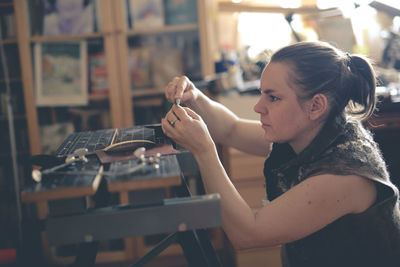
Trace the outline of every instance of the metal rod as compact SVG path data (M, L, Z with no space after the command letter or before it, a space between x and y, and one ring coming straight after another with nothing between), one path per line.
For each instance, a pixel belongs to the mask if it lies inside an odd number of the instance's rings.
M176 232L172 234L171 234L164 239L160 242L156 246L143 256L134 263L131 267L137 267L142 266L147 263L151 260L158 255L170 245L175 242L176 242L177 238L177 234Z
M17 213L18 240L18 244L21 249L22 245L22 239L23 241L22 232L22 211L20 199L20 183L18 171L17 156L16 143L13 112L11 97L11 93L8 68L6 61L4 47L4 45L1 28L0 26L0 44L1 62L4 74L5 83L6 89L7 107L7 111L9 132L10 144L12 164L13 169L14 185L16 203Z
M76 162L79 159L73 159L69 161L64 163L48 169L43 170L41 173L44 174L49 174L54 172L58 170L59 169L63 168L72 164Z
M40 170L34 170L36 171L32 173L37 173L34 175L40 175L40 177L39 182L40 180L42 175L46 174L57 175L93 175L102 174L103 176L107 176L124 175L133 173L145 167L148 163L144 162L140 164L129 168L125 170L117 171L102 171L104 172L96 171L63 171L57 172L56 170L60 168L56 168L55 170L48 169L42 172L38 171ZM69 164L65 164L63 167L67 165ZM154 167L155 169L158 167Z

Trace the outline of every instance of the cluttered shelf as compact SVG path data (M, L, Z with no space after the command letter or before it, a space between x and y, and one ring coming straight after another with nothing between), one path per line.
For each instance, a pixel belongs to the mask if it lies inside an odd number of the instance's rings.
M12 7L13 5L12 1L8 1L10 2L5 1L4 3L4 1L0 3L0 8L8 7Z
M67 42L73 40L79 40L86 39L99 38L103 36L105 34L99 33L90 33L86 34L70 34L54 36L43 36L37 35L33 36L30 38L31 42L37 43L44 42Z
M145 97L154 97L157 99L160 97L163 97L164 93L162 90L154 88L145 88L141 89L138 89L132 90L131 95L135 102L138 99ZM92 102L99 102L104 101L108 99L108 94L90 94L89 97L89 101ZM156 99L155 103L159 103Z
M9 78L8 81L12 83L13 82L20 82L22 81L20 77L17 77L13 78ZM0 83L4 83L5 81L4 77L3 79L2 77L0 80Z
M26 115L24 114L15 114L13 117L14 120L22 120L26 119ZM0 121L4 121L8 120L8 116L6 115L0 115Z
M395 129L399 129L400 127L400 112L396 112L398 113L380 114L376 115L371 118L368 122L369 123L369 127L373 128L375 131L380 130Z
M400 88L398 83L393 82L388 84L385 86L377 86L376 92L378 99L376 112L369 119L366 123L367 127L374 131L378 131L396 129L400 129Z
M386 103L382 105L381 106L376 113L375 112L367 122L367 127L374 131L391 130L400 129L400 102L393 102L391 103Z
M153 96L164 95L164 91L160 89L154 88L146 88L142 89L138 89L132 90L132 94L131 92L132 97L150 96Z
M8 39L2 41L4 42L2 43L7 44L16 44L17 43L17 39L13 38Z
M26 157L30 155L30 153L27 149L26 151L19 151L17 155L20 156L24 156ZM4 152L0 152L0 158L9 158L10 156L11 155L7 152L3 153ZM6 190L10 190L8 189L3 189Z
M333 11L337 8L329 8L322 10L314 6L307 6L296 8L289 8L277 6L273 5L267 1L259 1L259 3L247 3L249 2L238 3L219 1L218 6L219 11L224 12L254 12L277 13L301 13L303 14L318 13L322 11Z
M197 30L199 25L195 24L183 24L181 25L168 25L160 27L153 28L147 29L136 29L128 30L127 35L130 36L146 34L158 34L163 33L180 32L193 30Z

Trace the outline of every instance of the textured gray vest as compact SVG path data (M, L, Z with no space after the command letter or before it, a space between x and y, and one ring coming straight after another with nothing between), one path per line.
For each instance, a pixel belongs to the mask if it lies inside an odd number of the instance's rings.
M400 266L400 216L398 204L398 190L390 181L388 173L380 152L370 133L358 121L347 121L342 117L338 117L326 124L310 145L303 150L300 154L296 155L288 144L274 144L270 157L265 161L264 172L268 199L273 200L297 184L310 177L321 174L358 175L373 180L377 188L377 199L374 205L362 213L345 215L318 231L302 239L284 245L282 253L284 266L297 267L334 267L380 266L391 267Z

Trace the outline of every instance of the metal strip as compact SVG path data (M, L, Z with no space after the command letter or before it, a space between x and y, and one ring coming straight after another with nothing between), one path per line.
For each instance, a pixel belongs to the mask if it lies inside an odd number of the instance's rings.
M164 205L141 207L135 207L128 205L120 205L113 207L108 207L89 211L85 214L59 217L49 217L46 221L46 232L48 240L51 245L56 245L114 239L135 236L139 236L162 233L167 233L197 229L217 227L221 225L220 197L217 193L211 195L197 196L164 200Z

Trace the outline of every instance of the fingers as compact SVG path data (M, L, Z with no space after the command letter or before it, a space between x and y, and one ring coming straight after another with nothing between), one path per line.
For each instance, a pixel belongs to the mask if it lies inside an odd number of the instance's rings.
M177 128L184 126L186 122L194 120L202 121L201 117L196 113L189 108L185 107L182 107L178 105L174 105L166 115L164 119L163 129L168 132L170 133L174 131L174 128L179 127Z
M170 121L169 123L168 119L164 118L161 121L162 131L163 129L164 134L165 134L170 137L172 137L171 135L174 129L174 126L171 126Z
M161 121L162 128L164 133L165 134L171 138L173 139L175 138L177 133L176 131L177 127L179 128L183 125L180 125L180 120L173 110L171 109L167 114Z
M181 121L184 120L191 118L185 110L189 108L183 108L183 107L178 105L174 105L169 112L169 113L173 113L168 115L168 119L171 119L176 118Z
M177 81L176 89L177 89L175 93L175 99L181 99L185 90L188 89L189 81L187 77L185 76L181 76Z
M192 118L197 120L201 120L201 117L195 112L191 109L189 108L184 108L184 109L188 115Z
M190 89L191 83L187 77L186 76L182 76L180 77L175 77L169 82L165 88L165 95L167 99L171 102L179 105L185 91Z
M167 85L165 88L165 95L167 99L171 102L173 102L176 93L177 87L178 82L180 78L178 77L174 77Z
M171 126L174 126L176 122L180 120L180 119L175 113L172 109L167 113L167 114L165 118Z
M196 112L191 109L187 107L177 106L173 106L170 111L171 112L180 120L190 119L201 120L201 117Z

